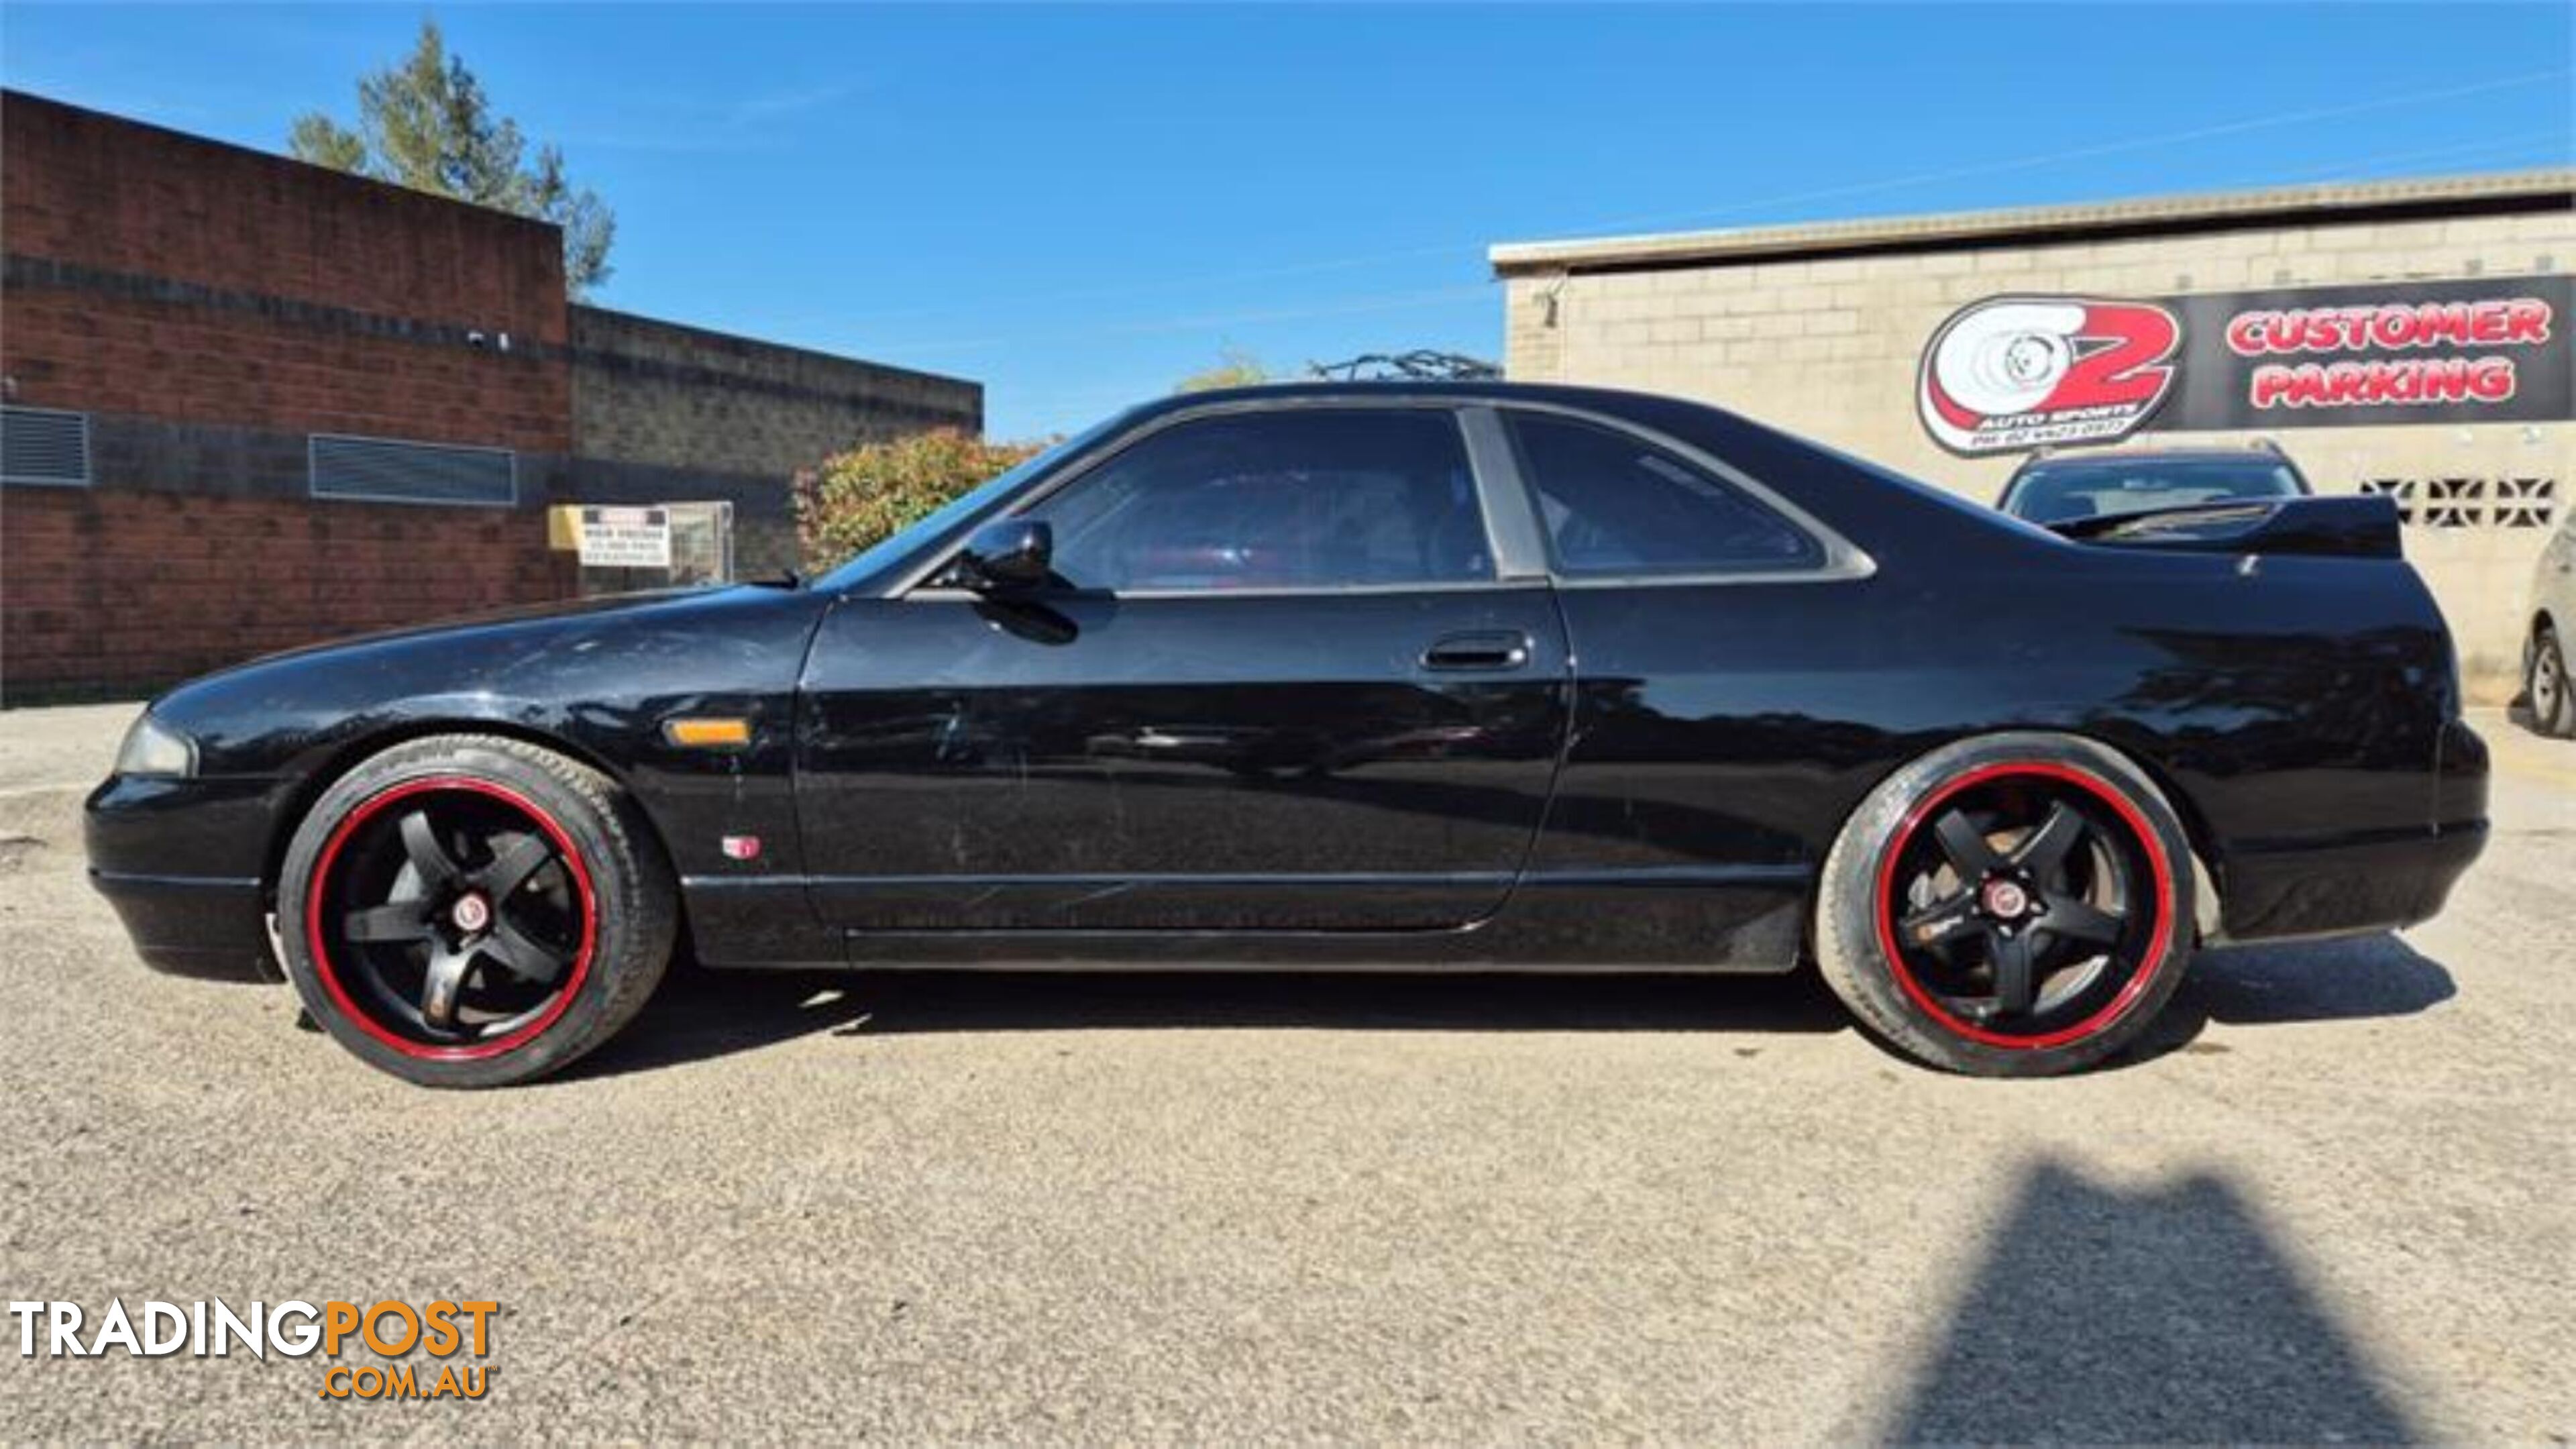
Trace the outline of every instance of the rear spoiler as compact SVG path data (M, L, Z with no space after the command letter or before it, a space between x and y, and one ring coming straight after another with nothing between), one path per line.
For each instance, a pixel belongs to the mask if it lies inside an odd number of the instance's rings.
M2045 526L2060 535L2090 544L2217 553L2299 555L2397 559L2403 557L2399 512L2391 496L2371 494L2193 506L2061 521Z

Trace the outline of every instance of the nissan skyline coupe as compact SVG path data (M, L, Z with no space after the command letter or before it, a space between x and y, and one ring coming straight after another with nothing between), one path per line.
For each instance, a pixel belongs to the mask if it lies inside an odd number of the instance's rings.
M2033 526L1705 404L1555 385L1359 383L1204 392L1142 404L995 479L819 577L572 602L309 648L199 678L152 702L86 807L90 870L150 966L180 974L288 981L312 1019L363 1061L424 1086L498 1086L554 1072L613 1037L647 1001L677 951L708 967L1788 973L1811 961L1868 1035L1920 1063L1969 1074L2035 1077L2086 1068L2139 1040L2205 944L2381 931L2431 918L2486 839L2487 752L2464 722L2452 644L2383 497L2286 497Z

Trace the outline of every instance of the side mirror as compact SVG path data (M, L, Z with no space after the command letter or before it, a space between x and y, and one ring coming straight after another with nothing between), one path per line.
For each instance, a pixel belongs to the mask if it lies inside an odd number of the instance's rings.
M1008 591L1041 587L1051 577L1052 527L1045 521L1027 519L1003 519L976 529L959 557L959 571L966 586L980 590Z

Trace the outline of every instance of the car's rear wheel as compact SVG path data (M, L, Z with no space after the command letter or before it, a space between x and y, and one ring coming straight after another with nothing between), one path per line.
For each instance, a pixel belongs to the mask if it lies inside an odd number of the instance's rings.
M2559 738L2576 737L2576 686L2572 688L2563 646L2553 628L2536 624L2526 659L2525 691L2534 729L2544 735Z
M631 800L607 776L560 755L511 738L457 735L415 739L368 759L323 792L290 843L280 878L279 931L291 982L311 1016L353 1053L383 1070L430 1087L484 1087L529 1080L560 1068L608 1039L640 1009L666 968L675 932L675 883L665 854Z
M2187 836L2155 784L2118 754L2081 738L2010 733L1965 741L1924 755L1881 783L1856 810L1827 858L1817 907L1816 953L1825 978L1865 1026L1909 1056L1943 1069L1988 1076L2043 1076L2077 1070L2117 1051L2141 1035L2179 983L2193 946L2195 876Z

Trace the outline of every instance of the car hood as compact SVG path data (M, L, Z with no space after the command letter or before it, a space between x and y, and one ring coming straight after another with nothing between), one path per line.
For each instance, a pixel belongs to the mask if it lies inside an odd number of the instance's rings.
M266 773L288 769L308 751L364 738L391 726L488 723L572 739L694 702L727 701L746 711L758 700L793 697L806 645L831 596L808 590L741 585L643 592L507 609L335 640L259 658L187 682L153 701L151 713L196 740L208 773Z
M398 641L429 638L498 627L639 611L708 596L749 585L694 585L541 602L468 612L420 622L336 637L251 658L205 677L209 679L271 664Z

